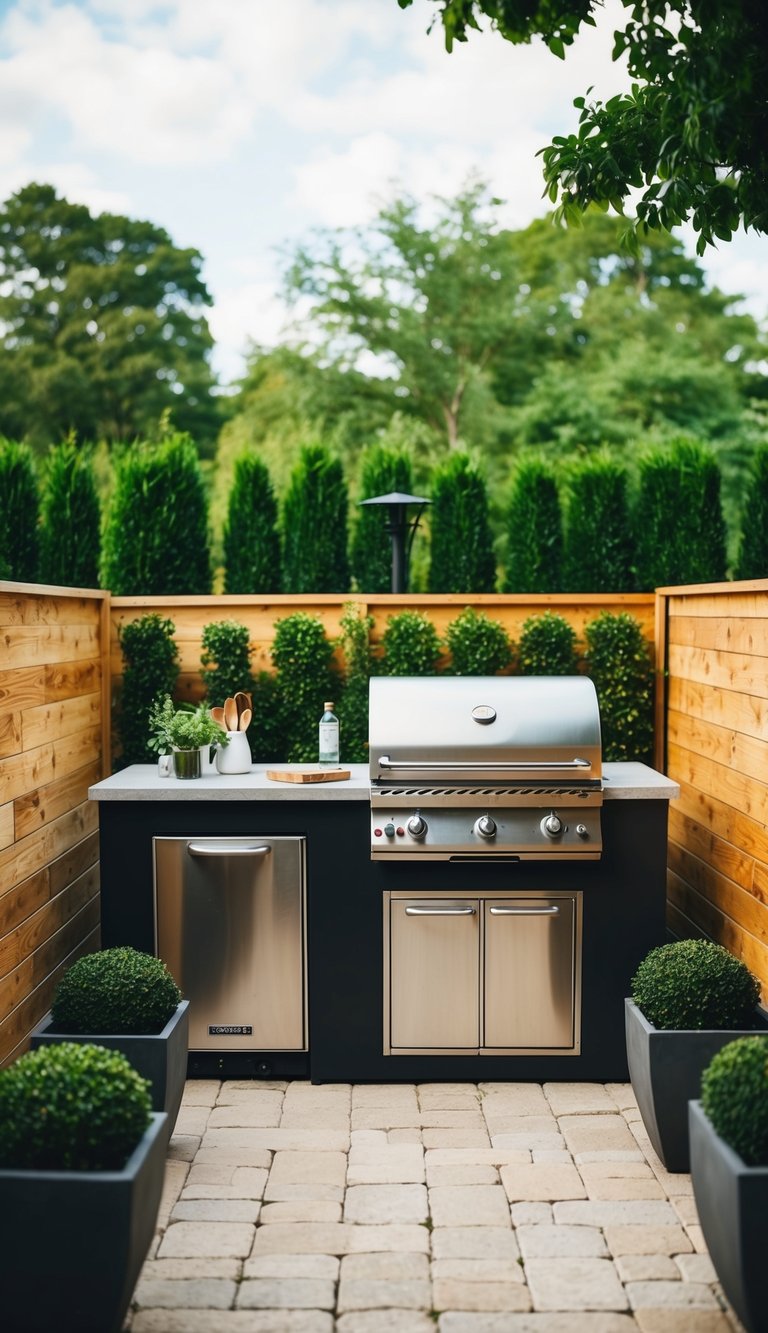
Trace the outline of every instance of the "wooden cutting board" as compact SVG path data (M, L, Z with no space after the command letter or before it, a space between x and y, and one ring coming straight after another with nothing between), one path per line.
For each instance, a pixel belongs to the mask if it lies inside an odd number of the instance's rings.
M349 779L351 775L350 769L338 768L319 769L313 766L309 766L283 770L267 769L266 774L267 778L276 781L304 784L313 783L339 781Z

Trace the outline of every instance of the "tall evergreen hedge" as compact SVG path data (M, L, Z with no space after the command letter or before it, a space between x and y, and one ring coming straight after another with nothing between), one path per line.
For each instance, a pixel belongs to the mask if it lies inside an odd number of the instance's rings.
M42 506L40 573L43 582L69 587L92 588L98 587L100 547L100 509L90 455L70 438L51 448L48 458Z
M333 647L318 616L297 612L276 622L271 655L277 674L277 701L284 752L278 757L289 762L318 762L318 727L325 700L338 700L339 678L332 665Z
M236 460L223 537L223 547L225 571L225 591L229 593L272 593L281 591L280 546L278 527L278 506L268 469L264 462L253 453L245 453Z
M741 532L735 574L738 579L768 578L768 444L762 444L755 453L746 488L741 520Z
M503 591L527 593L559 592L562 588L563 539L561 505L554 472L545 461L529 456L519 462L513 482L506 517L507 552Z
M118 722L122 745L121 765L152 762L155 756L148 743L150 738L149 715L152 704L158 695L173 694L178 676L178 650L173 637L175 628L173 622L154 613L149 613L123 626L119 636L124 662L123 684L120 699Z
M567 592L625 592L633 588L631 567L633 547L626 472L620 464L606 457L598 456L583 461L574 468L570 480L566 509L563 586Z
M692 584L724 580L726 573L726 533L721 504L721 474L713 453L697 441L680 438L669 447L653 449L640 460L638 496L634 524L636 535L635 557L637 588L643 591L670 584Z
M466 453L453 453L433 474L430 516L431 552L428 582L431 592L483 593L495 590L496 566L489 516L487 489L478 467Z
M392 546L387 527L388 514L383 506L362 506L357 511L350 551L352 575L359 591L370 593L385 593L391 591ZM396 492L410 494L413 486L410 457L401 450L377 445L368 448L363 456L360 478L360 500Z
M349 591L350 575L347 545L348 495L341 462L322 444L303 446L284 498L282 520L284 590L290 593Z
M155 444L137 444L128 447L119 458L116 467L115 489L105 531L102 564L102 585L116 595L154 595L207 594L211 592L212 574L207 523L206 495L197 452L189 436L175 433Z
M600 709L603 757L607 761L637 761L651 763L653 756L653 669L648 647L639 622L629 614L604 612L586 625L584 635L586 646L585 663L598 695Z
M39 570L39 500L32 455L28 446L0 438L0 563L1 577L24 582L37 582Z

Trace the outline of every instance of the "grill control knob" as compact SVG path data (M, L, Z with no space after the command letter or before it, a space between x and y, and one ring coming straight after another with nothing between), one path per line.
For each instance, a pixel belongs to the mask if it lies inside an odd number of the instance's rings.
M576 827L576 832L578 837L582 839L587 839L589 835L589 831L587 826L583 823L579 823Z
M407 832L414 838L420 840L424 838L427 832L427 823L420 814L416 813L407 821Z
M386 837L391 838L395 836L395 827L392 822L388 822L384 827L384 833Z
M497 825L493 818L486 814L477 819L474 826L474 831L481 837L487 839L491 839L495 837L497 830Z
M557 814L553 811L541 821L541 828L543 833L550 838L557 838L563 831L563 825L562 821Z

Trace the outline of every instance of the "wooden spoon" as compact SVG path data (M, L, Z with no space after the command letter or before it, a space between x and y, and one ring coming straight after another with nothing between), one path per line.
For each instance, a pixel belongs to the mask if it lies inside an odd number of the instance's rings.
M217 725L226 731L226 724L223 707L217 707L219 706L210 708L210 713L212 718Z
M234 698L226 698L223 709L226 730L234 732L238 730L238 710Z
M246 732L252 718L252 712L251 708L244 708L239 719L239 731Z
M237 708L238 716L242 715L244 710L252 707L252 701L250 696L244 692L236 692L234 699Z

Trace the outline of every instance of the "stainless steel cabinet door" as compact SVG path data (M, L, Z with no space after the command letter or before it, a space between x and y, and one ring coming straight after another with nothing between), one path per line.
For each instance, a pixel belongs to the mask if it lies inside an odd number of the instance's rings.
M477 1050L479 1041L479 904L477 900L413 899L392 899L390 906L390 1040L392 1049Z
M190 1003L190 1050L306 1050L305 987L304 839L297 837L247 837L154 838L156 947Z
M569 896L521 897L489 899L484 902L485 962L484 989L484 1048L571 1049L575 1042L575 899Z

